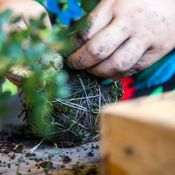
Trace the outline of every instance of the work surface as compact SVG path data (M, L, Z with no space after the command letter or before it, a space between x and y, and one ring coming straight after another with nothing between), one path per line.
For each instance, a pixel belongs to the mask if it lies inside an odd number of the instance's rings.
M64 175L73 175L77 173L86 174L92 172L97 174L97 163L99 160L99 146L97 142L91 143L78 147L67 149L61 149L50 147L40 146L34 151L35 147L33 148L25 148L21 150L20 145L11 145L11 147L5 147L5 143L0 143L0 174L7 175L13 175L40 174L40 175L44 174L48 174L57 175L55 174Z

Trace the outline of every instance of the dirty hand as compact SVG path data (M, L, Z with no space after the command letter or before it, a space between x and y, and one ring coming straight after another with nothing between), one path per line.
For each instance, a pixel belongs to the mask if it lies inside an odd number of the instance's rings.
M14 25L8 25L5 27L5 31L16 30L16 31L26 29L28 26L29 21L31 18L35 18L39 17L42 13L46 13L47 14L47 12L43 6L33 0L9 0L3 1L5 0L0 0L0 12L2 12L5 10L9 9L13 12L13 16L21 16L22 18L23 19ZM15 84L19 86L22 84L24 78L28 76L31 72L31 70L27 67L21 67L17 66L12 68L10 73L6 74L6 78L7 78ZM49 17L49 15L46 15L45 19L44 20L45 23L48 28L51 28L51 23Z
M69 57L70 64L76 69L88 69L93 74L101 77L110 78L131 75L148 67L160 59L174 48L175 44L175 11L173 7L175 7L175 0L160 0L156 1L150 0L101 0L98 6L93 10L89 16L90 26L88 30L83 35L85 42L83 46Z

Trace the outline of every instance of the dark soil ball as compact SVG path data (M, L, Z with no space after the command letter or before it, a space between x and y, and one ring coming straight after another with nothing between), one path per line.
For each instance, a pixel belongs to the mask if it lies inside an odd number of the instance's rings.
M118 82L114 82L108 85L103 85L102 80L93 76L85 71L77 71L70 69L66 67L65 69L68 74L69 79L68 80L69 87L71 91L70 95L66 99L60 98L55 99L52 103L54 108L52 114L50 122L48 126L52 128L52 132L48 133L46 137L49 143L56 143L60 147L71 147L98 140L99 138L99 131L98 126L99 116L99 112L103 105L104 105L118 101L122 95L121 84ZM30 108L26 114L26 118L30 127L24 129L26 130L22 132L15 133L16 137L13 136L13 138L19 138L18 133L21 135L22 134L23 139L26 138L29 140L38 139L38 135L37 128L32 125L30 114Z
M116 82L112 83L108 85L102 85L102 79L96 78L90 74L84 71L78 71L67 69L66 70L69 76L69 85L71 88L71 94L68 98L64 99L58 98L54 103L54 110L52 116L52 124L55 128L55 132L50 134L55 142L60 146L68 147L77 145L97 140L98 138L98 127L99 111L103 105L118 101L121 96L121 87L120 83Z

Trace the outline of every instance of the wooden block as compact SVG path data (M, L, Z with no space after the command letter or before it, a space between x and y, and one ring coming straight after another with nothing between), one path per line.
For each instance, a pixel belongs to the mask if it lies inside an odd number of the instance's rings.
M175 93L170 93L155 97L149 97L140 99L111 105L104 108L101 113L101 141L102 171L102 175L175 175Z

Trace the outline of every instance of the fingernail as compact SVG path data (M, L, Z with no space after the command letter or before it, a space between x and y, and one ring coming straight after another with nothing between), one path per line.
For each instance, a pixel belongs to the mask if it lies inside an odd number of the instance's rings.
M108 79L104 80L102 82L103 85L108 85L114 82L112 81L114 80Z

